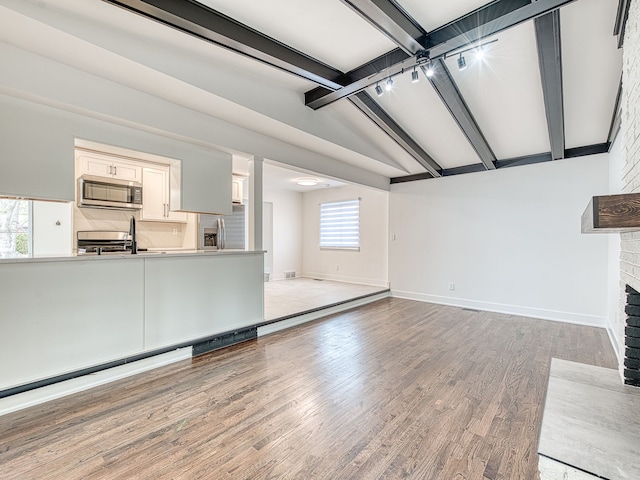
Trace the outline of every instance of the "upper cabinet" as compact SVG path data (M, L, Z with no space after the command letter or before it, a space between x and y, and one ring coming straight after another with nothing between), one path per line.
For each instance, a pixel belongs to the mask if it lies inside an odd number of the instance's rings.
M187 223L187 214L183 212L170 211L169 167L159 166L152 167L143 167L142 172L143 196L143 206L140 219L144 221L178 222L183 223Z
M243 204L244 185L245 177L237 175L232 175L232 203L237 204Z
M82 153L79 158L80 162L81 173L98 176L131 181L142 182L142 167L133 162L121 161L109 156L103 156L99 154L90 153Z

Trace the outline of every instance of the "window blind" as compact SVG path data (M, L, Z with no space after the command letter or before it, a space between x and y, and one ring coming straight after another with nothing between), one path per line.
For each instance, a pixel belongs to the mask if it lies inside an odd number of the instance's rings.
M349 249L359 249L360 245L359 240L359 199L352 200L320 204L320 248Z

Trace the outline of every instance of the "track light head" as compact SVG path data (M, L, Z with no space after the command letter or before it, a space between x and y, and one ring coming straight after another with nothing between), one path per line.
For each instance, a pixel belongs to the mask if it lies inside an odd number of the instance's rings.
M375 88L376 93L378 96L382 96L384 92L381 86L377 84Z
M389 77L386 82L386 84L385 89L390 92L393 86L393 80Z
M429 63L425 73L427 77L432 77L434 74L434 70L431 61L429 61Z
M411 74L411 79L412 83L415 83L419 81L419 76L418 72L414 69Z
M461 53L457 61L458 67L460 71L466 69L466 62L465 58Z
M484 57L484 50L483 46L480 46L476 51L476 59L478 60L482 60Z

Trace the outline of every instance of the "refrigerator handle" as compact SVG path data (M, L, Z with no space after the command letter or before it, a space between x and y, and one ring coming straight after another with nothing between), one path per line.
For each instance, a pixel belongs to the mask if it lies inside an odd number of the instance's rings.
M218 249L224 249L225 247L226 239L226 235L225 224L224 219L220 218L217 219L218 228L218 232L217 236L218 242Z

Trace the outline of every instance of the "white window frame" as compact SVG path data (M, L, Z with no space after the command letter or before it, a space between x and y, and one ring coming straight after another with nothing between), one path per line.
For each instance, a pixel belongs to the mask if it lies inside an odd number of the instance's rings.
M341 250L360 251L360 198L348 200L320 203L319 228L319 245L321 250Z

